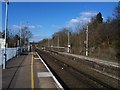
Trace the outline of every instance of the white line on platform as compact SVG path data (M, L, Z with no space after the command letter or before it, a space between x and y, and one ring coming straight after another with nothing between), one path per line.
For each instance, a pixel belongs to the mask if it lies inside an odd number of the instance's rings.
M52 77L51 73L49 72L38 72L38 77Z
M36 53L37 55L42 62L49 72L56 83L58 87L57 88L59 87L59 89L64 90L64 88L62 86L53 74L50 70L46 64L37 52Z
M37 60L41 58L33 58Z

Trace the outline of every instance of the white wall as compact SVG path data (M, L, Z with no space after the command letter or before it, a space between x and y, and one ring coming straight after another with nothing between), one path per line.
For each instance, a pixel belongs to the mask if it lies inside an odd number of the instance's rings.
M0 49L0 66L2 64L4 51L3 49Z
M4 48L5 46L5 39L1 38L0 39L0 48Z
M20 48L6 48L7 60L7 61L12 58L16 56L18 53L18 49ZM4 64L3 63L4 57L4 49L2 49L4 48L0 49L0 65Z

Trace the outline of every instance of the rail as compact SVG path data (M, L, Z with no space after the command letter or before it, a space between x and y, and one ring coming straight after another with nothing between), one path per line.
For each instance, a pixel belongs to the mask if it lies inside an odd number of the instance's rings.
M115 87L119 86L120 80L120 75L119 77L120 73L119 74L120 69L119 64L113 62L113 63L111 62L105 61L105 64L104 61L103 60L99 60L98 58L98 61L90 60L93 58L88 59L90 58L85 58L81 57L78 55L74 55L67 53L55 51L46 51L52 54L58 55L59 54L73 60L74 61L74 60L78 62L73 62L73 63L80 64L81 64L82 61L83 66L88 67L88 70L85 71L85 69L82 69L80 71L83 70L81 71L85 73L88 72L90 73L88 73L91 77L92 73L93 72L94 72L94 76L102 82L106 82L105 83L110 85L111 86L115 88ZM67 61L61 61L67 64L69 62ZM79 69L80 68L75 68L75 69L79 71ZM99 78L99 76L103 77L104 79ZM105 79L108 78L108 80L106 81L103 80ZM72 64L68 64L71 66L72 66ZM93 71L91 71L89 72L89 69ZM107 64L106 64L107 62L109 63ZM96 58L95 60L97 60ZM81 63L78 63L79 62Z

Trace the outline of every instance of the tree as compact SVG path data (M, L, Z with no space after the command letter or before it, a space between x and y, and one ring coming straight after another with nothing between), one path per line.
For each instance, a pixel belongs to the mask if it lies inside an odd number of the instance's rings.
M117 6L116 6L113 14L115 18L115 19L120 20L120 1L119 1Z
M96 17L96 21L98 24L103 22L102 14L99 12Z
M120 37L120 1L119 1L117 6L116 6L113 14L115 19L115 20L112 21L114 22L113 25L115 28L113 28L117 30L116 36L119 38L116 38L116 48L117 52L116 56L118 59L120 63L120 39L119 41Z
M100 11L97 15L91 18L91 22L89 24L90 27L94 29L96 29L99 24L103 23L102 13L101 15Z
M110 23L111 21L111 17L108 16L106 22L106 23Z
M19 35L16 34L14 38L16 45L17 48L18 42L20 39Z
M0 32L0 38L2 38L2 32Z
M6 35L6 42L8 43L10 35L10 33L7 28ZM3 30L2 37L5 38L5 30Z
M29 32L29 27L28 26L24 26L23 28L22 26L21 34L22 38L21 36L22 40L22 45L28 44L29 40L32 36L32 34L30 30Z

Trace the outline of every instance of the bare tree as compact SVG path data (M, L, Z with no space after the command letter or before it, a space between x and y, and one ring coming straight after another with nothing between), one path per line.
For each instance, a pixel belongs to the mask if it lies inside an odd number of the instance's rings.
M21 32L21 34L22 38L21 36L22 40L22 45L24 45L28 44L29 40L32 36L32 35L31 31L30 31L28 26L23 26Z

